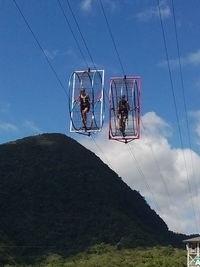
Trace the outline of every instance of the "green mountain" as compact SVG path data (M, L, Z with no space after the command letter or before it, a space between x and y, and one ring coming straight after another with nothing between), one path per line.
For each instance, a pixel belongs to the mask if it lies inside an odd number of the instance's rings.
M86 250L90 246L101 243L116 245L120 248L143 246L168 245L181 246L185 236L176 234L169 231L167 226L164 222L149 206L140 194L125 184L120 177L106 165L93 153L74 140L62 134L43 134L37 136L24 138L16 141L0 145L0 210L1 214L0 223L0 259L2 263L13 261L25 261L37 258L50 253L58 253L62 255L69 255Z

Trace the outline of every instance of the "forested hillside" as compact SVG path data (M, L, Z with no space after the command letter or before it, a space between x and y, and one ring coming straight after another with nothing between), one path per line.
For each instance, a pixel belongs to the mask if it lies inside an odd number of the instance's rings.
M94 154L69 137L59 134L43 134L0 145L0 203L1 217L0 221L1 259L2 263L17 261L31 262L48 254L55 253L65 256L73 255L86 250L93 245L102 243L114 245L119 249L126 248L134 248L140 246L171 245L180 247L185 236L171 233L164 222L149 206L141 195L126 185L121 178L106 165Z

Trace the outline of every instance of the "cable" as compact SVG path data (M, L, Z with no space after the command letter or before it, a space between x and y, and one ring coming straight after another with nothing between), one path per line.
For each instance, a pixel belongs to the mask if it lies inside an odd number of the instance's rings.
M190 157L192 169L192 173L195 178L195 183L197 180L195 174L194 168L194 164L192 155L191 151L192 149L190 132L189 127L188 112L185 94L185 89L183 76L182 67L180 56L180 50L178 36L176 18L175 13L174 2L175 1L171 0L172 6L172 11L174 26L175 30L175 34L177 50L178 55L179 69L181 84L183 99L184 107L186 122L186 127L187 131L188 139L190 150ZM197 186L195 186L196 190L196 196L198 196ZM200 209L198 206L199 212L199 216L200 214Z
M116 54L120 65L122 70L123 75L125 76L125 73L121 58L120 57L117 47L115 42L114 37L112 33L111 28L108 21L105 11L104 7L101 0L99 0L102 11L105 19L108 30L109 33L114 47L115 49Z
M88 46L86 42L83 34L81 30L78 22L75 16L71 6L68 0L67 0L68 6L72 15L77 26L77 28L80 34L87 51L90 58L93 64L95 70L97 71L97 69L93 59L90 51ZM89 65L86 61L77 39L76 38L69 21L67 18L66 13L65 13L63 8L60 2L60 0L57 0L58 4L67 23L70 29L72 35L82 56L88 69L89 69ZM104 102L107 108L109 109L107 102ZM108 97L107 93L105 90L104 92L105 94L108 99Z
M57 0L59 6L61 10L63 15L65 18L67 24L76 43L79 50L88 69L89 69L89 65L86 60L81 48L77 39L73 31L69 21L67 18L66 14L61 4L60 0ZM97 72L97 69L93 59L91 53L87 44L85 40L85 38L81 30L78 22L75 16L72 8L68 0L67 0L68 6L72 15L77 26L77 28L80 34L84 44L86 48L90 58L94 66L94 68ZM108 98L107 93L108 92L104 91L107 98ZM108 107L107 103L105 101L105 105Z
M147 189L147 191L149 191L153 198L153 200L154 204L157 209L157 211L161 212L161 210L157 202L154 194L150 187L144 174L138 162L131 149L131 147L129 143L128 142L129 149L129 153L134 160L136 164L137 165L135 165L139 173L143 179L145 183L145 185ZM104 157L108 163L109 167L110 165L113 170L115 169L112 166L112 165L103 151L97 143L92 135L91 136L91 137L97 148L101 153Z
M75 22L80 35L82 39L88 54L95 70L97 70L97 69L91 54L86 42L81 30L78 22L75 15L74 14L74 13L69 2L69 0L67 0L67 3L71 13Z
M157 202L154 194L150 187L144 174L134 154L129 143L128 142L129 152L131 156L134 160L136 163L136 167L139 173L143 179L146 187L147 188L147 192L148 190L152 196L154 201L153 201L156 208L157 208L157 212L158 210L161 214L161 210Z
M92 55L89 48L87 44L84 36L81 30L78 22L75 16L72 8L68 0L67 1L67 3L71 13L75 22L80 35L82 39L89 56L94 66L94 68L97 72L97 70L96 66L92 57ZM80 46L78 41L73 31L69 21L67 18L66 13L65 13L60 1L61 0L57 0L59 6L61 10L64 17L65 17L66 23L67 23L73 37L82 56L85 62L85 63L89 70L89 65L86 61ZM104 102L105 106L109 109L107 102ZM104 91L105 96L109 99L106 91Z
M58 6L59 6L64 17L67 24L74 39L76 43L78 49L80 53L87 68L89 69L89 66L84 55L77 39L75 35L68 19L62 6L60 0L57 0Z
M68 95L63 84L60 79L56 71L55 70L55 69L49 60L43 48L35 34L32 29L30 25L24 15L21 9L16 1L17 0L11 0L13 1L15 5L22 17L29 30L30 31L38 46L44 55L46 60L48 64L55 76L61 87L66 95L68 96Z
M169 57L167 47L165 34L164 27L162 19L161 11L160 6L160 0L157 0L157 4L158 8L160 21L161 25L162 33L164 44L166 57L168 69L170 81L172 92L174 105L175 109L175 113L178 127L179 136L182 149L183 149L183 141L181 132L180 121L178 115L177 105L175 95L173 83L172 79L172 75L169 62ZM192 195L191 186L189 180L188 172L186 162L185 154L183 151L183 155L186 172L188 186L190 195ZM197 219L196 214L194 207L193 198L189 198L191 199L191 204L193 211L195 219L196 217ZM196 228L198 232L197 222L196 220Z
M171 203L173 207L173 204L172 197L170 193L166 182L163 175L159 164L158 163L157 159L152 146L153 145L149 144L153 158L152 156L153 160L154 158L155 165L157 168L162 181L166 192L168 197L169 203L170 205ZM141 121L142 126L144 131L145 131L145 128L143 122Z
M94 135L90 135L92 139L98 150L99 150L106 160L109 166L113 169L114 169L112 166L112 165L103 151L97 143L93 136Z

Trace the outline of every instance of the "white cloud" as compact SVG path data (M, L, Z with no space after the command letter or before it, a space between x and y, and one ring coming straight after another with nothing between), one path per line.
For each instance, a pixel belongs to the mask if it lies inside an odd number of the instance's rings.
M190 53L186 59L186 64L187 62L188 60L188 63L195 65L199 65L200 63L200 48L198 51Z
M200 110L196 110L198 111L190 111L189 115L190 113L190 117L191 116L200 121Z
M5 122L1 122L3 123L0 123L0 131L10 131L8 132L13 131L17 131L18 129L15 125L10 123Z
M171 129L168 123L167 123L161 118L157 116L155 112L149 112L143 117L142 121L142 125L145 125L145 132L152 136L152 137L156 137L161 135L160 134L167 136L171 135Z
M37 125L33 122L28 120L25 120L23 124L24 127L30 130L34 133L37 134L41 133L41 131L38 126L35 126Z
M159 17L159 10L157 6L153 7L152 7L136 14L136 18L140 20L141 21L149 21L151 19ZM169 7L166 3L166 1L161 1L160 4L160 12L163 20L171 16L171 12Z
M195 119L195 133L197 134L198 138L197 144L200 145L200 110L196 110L198 111L192 111L188 114Z
M184 57L181 57L180 60L182 66L187 65L192 65L196 66L200 64L200 49L198 50L190 53ZM179 66L179 60L178 58L176 59L170 59L169 61L170 67L171 67L175 68ZM163 61L163 62L159 64L160 66L165 67L167 66L167 61Z
M81 142L87 147L96 153L100 157L114 170L115 170L130 187L140 192L157 212L165 221L170 229L176 232L189 233L196 232L193 210L191 200L194 201L194 206L196 213L199 209L198 204L200 200L200 184L196 178L200 172L200 157L193 151L189 149L178 149L171 146L167 138L167 132L171 131L169 124L153 112L149 112L142 117L143 124L145 129L142 133L140 140L135 140L126 145L116 141L108 141L107 132L104 127L102 133L95 138L98 148L90 137L81 138ZM191 157L194 162L191 164ZM99 146L103 152L99 151Z
M59 51L58 50L54 50L50 51L46 49L44 51L45 55L49 58L47 59L53 60L59 53Z
M92 0L85 0L81 2L81 7L84 11L88 11L87 12L91 10L92 6Z
M75 51L73 49L69 49L65 51L60 51L55 49L55 50L50 51L46 49L45 48L44 52L47 57L49 60L53 60L57 57L70 56L71 56L75 57L76 55Z
M102 0L103 6L107 6L109 7L109 11L114 12L118 6L118 5L115 0L104 0L103 2ZM80 5L82 10L88 12L92 10L92 5L94 1L92 0L84 0L80 3L82 4Z

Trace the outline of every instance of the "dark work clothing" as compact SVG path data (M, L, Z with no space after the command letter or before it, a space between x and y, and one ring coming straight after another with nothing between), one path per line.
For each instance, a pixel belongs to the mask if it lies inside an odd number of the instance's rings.
M118 110L118 114L124 115L124 116L128 117L129 105L127 101L123 99L119 101Z
M80 101L80 105L81 111L85 109L86 108L88 108L88 112L90 108L90 100L89 95L85 94L87 95L82 95L81 93L79 97Z

